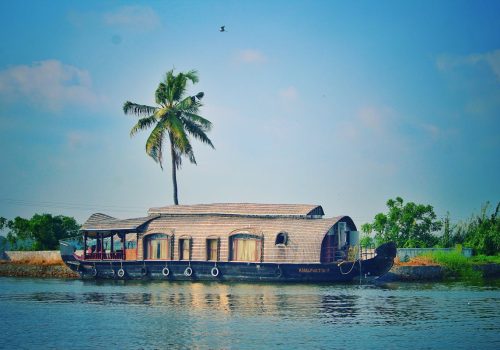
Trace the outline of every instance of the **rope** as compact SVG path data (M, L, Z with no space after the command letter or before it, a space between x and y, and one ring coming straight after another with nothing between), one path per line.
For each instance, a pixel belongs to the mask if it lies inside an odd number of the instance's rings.
M356 256L359 250L359 246L349 247L347 261L352 261L352 265L348 272L346 272L342 271L342 264L346 263L346 261L343 261L338 264L341 274L346 275L351 273L354 268L354 267L358 261L359 265L360 273L361 273L361 257L356 260ZM360 281L361 279L361 275L360 276Z
M353 262L351 267L349 271L344 273L342 270L342 264L343 264L347 261L343 261L338 264L340 272L342 273L340 274L346 275L352 272L353 269L356 263L356 261Z

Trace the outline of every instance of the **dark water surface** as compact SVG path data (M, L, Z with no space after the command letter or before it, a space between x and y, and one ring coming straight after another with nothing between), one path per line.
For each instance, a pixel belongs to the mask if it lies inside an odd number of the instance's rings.
M85 282L77 280L63 280L0 278L0 348L13 349L53 348L60 349L148 349L152 348L243 349L397 349L500 349L500 281L496 280L483 284L452 283L426 284L342 285L307 285L138 282Z

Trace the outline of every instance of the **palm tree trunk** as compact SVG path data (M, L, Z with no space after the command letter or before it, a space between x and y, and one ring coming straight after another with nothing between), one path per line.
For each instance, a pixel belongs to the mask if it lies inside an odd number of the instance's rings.
M177 187L176 170L176 154L174 149L174 145L171 134L169 134L170 140L171 149L172 169L173 192L174 201L174 205L178 205L178 191Z

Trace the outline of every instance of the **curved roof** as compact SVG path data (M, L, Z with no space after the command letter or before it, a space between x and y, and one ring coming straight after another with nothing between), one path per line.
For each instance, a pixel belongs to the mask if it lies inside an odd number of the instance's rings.
M153 215L146 217L136 218L121 220L102 213L96 213L91 215L87 221L83 224L80 230L83 231L107 231L111 230L124 231L133 231L139 229L143 225L152 220L160 216L157 215Z
M222 204L207 204L185 205L177 205L153 208L149 208L148 215L158 214L163 215L225 215L229 216L260 217L302 217L323 216L324 214L322 207L318 205L298 204L266 204L244 203L226 203Z
M206 260L206 238L220 237L220 261L228 261L229 237L233 234L244 232L255 234L264 237L264 262L313 263L320 263L322 241L329 230L340 220L352 223L351 219L345 216L323 219L300 219L283 217L279 218L244 217L228 217L214 216L185 215L181 216L162 216L150 222L146 228L145 235L159 233L174 234L176 238L187 237L192 238L192 260ZM284 246L275 246L276 235L285 231L288 235L288 244ZM175 254L174 260L179 259ZM176 248L174 253L178 254Z

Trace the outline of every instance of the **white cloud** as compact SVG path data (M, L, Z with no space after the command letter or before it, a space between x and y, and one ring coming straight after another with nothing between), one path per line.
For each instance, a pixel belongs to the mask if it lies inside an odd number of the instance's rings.
M496 76L497 80L500 80L500 49L498 49L493 51L479 54L463 55L441 55L437 57L436 62L437 67L442 71L447 71L461 67L466 66L472 66L480 64L486 64Z
M124 6L119 8L115 11L104 14L103 19L104 23L109 26L116 26L137 29L146 31L155 29L161 27L161 20L155 11L151 7L145 6L133 5L131 6Z
M57 110L69 104L88 105L92 105L98 102L99 98L92 90L92 84L90 74L86 71L73 66L64 64L57 60L46 60L27 65L19 65L10 67L0 71L0 96L4 99L25 99L29 101L53 110Z
M380 147L389 149L399 142L403 139L400 129L402 120L392 108L388 106L366 105L358 109L351 118L339 122L337 132L339 137L347 141L357 144L364 145L372 151Z
M250 49L246 49L241 51L238 53L238 60L243 63L263 63L267 61L267 59L263 53L258 50Z

